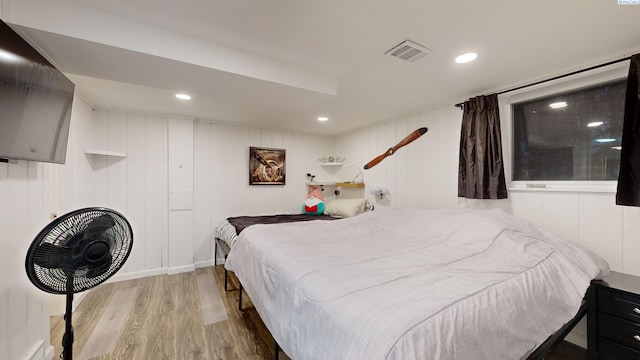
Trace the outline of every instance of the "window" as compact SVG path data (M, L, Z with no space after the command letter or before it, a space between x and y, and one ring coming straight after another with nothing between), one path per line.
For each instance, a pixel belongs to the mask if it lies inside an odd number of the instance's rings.
M512 180L517 181L554 180L576 181L617 180L619 168L626 79L598 84L512 104L513 132L513 157Z

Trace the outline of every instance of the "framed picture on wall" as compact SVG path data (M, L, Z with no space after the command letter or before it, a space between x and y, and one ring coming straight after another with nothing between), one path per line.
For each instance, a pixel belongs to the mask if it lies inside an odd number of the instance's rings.
M286 171L285 161L286 149L280 149L256 147L249 147L249 185L285 185Z

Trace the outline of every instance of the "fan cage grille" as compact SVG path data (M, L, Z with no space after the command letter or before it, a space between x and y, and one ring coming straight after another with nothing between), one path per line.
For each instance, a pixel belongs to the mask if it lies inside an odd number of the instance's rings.
M42 231L34 241L27 258L27 270L30 280L40 289L47 292L61 294L75 293L90 289L105 281L120 269L128 257L133 243L133 236L130 224L121 214L109 209L91 208L76 211L59 217ZM100 241L110 245L106 260L95 264L88 264L82 256L81 251L86 242L85 234L90 224L104 220L114 224L100 233ZM29 259L41 259L45 266L36 262L30 262Z

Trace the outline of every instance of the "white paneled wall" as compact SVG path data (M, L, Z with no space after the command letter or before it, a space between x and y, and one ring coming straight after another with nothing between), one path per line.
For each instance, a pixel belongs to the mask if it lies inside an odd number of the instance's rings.
M498 208L541 225L571 241L582 244L607 260L613 270L640 276L640 208L615 206L615 193L520 191L510 191L507 200L469 200L457 198L457 180L460 127L462 112L451 104L394 121L346 134L337 138L337 147L341 156L356 159L357 165L362 165L392 146L418 127L427 126L430 130L419 139L389 157L372 169L364 172L367 188L379 185L387 186L390 190L390 202L381 206L458 207ZM502 118L503 137L510 131L509 120ZM509 151L510 143L504 142L504 151Z
M107 206L123 213L132 224L135 239L132 253L125 266L114 278L118 280L170 272L187 271L195 267L213 264L212 234L218 223L229 216L283 213L299 213L306 195L306 172L329 177L320 166L316 158L335 153L331 138L265 129L197 121L186 119L122 113L117 111L93 110L87 106L83 113L84 121L73 123L71 146L72 160L64 167L65 210L91 206ZM286 148L286 186L248 186L249 146ZM85 154L84 149L95 149L127 154L125 157Z
M169 243L168 252L170 273L189 271L194 269L194 214L193 205L194 193L193 189L194 179L194 124L192 119L169 118L168 125L169 144L168 151L169 219Z
M31 357L38 348L41 352L49 346L48 296L30 283L25 271L25 259L29 246L38 233L48 222L48 212L50 208L51 192L50 180L52 168L60 165L44 164L20 160L17 164L0 163L0 236L0 308L0 359L25 359Z
M101 206L111 208L123 214L131 223L134 235L134 244L130 257L115 278L120 279L155 274L166 270L168 262L167 251L168 246L167 135L167 119L157 116L144 115L95 110L80 101L75 101L74 110L80 114L72 122L67 162L63 169L64 202L61 212L66 212L80 208ZM126 154L127 157L99 155L85 153L86 149Z
M457 191L458 144L461 119L453 116L447 107L434 110L350 133L337 138L337 152L348 159L348 163L361 167L375 157L381 154L420 127L428 127L428 132L412 143L400 149L393 155L388 157L372 169L364 170L364 177L367 189L366 194L371 201L380 202L367 191L374 186L387 186L390 190L390 206L447 207L458 206Z
M327 137L301 134L272 130L196 121L194 129L194 208L194 257L196 265L209 263L212 259L212 235L215 228L221 221L230 216L287 213L300 213L306 194L306 173L310 172L319 176L331 176L321 168L317 159L329 153L333 153L333 142ZM286 150L286 185L259 185L249 186L249 146L280 148Z

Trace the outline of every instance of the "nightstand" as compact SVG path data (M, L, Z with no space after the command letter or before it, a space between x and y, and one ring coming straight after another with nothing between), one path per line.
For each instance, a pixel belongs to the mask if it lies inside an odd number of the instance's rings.
M593 280L587 296L588 308L588 348L589 360L606 359L624 360L629 359L640 359L640 277L616 272L612 272L601 280Z

